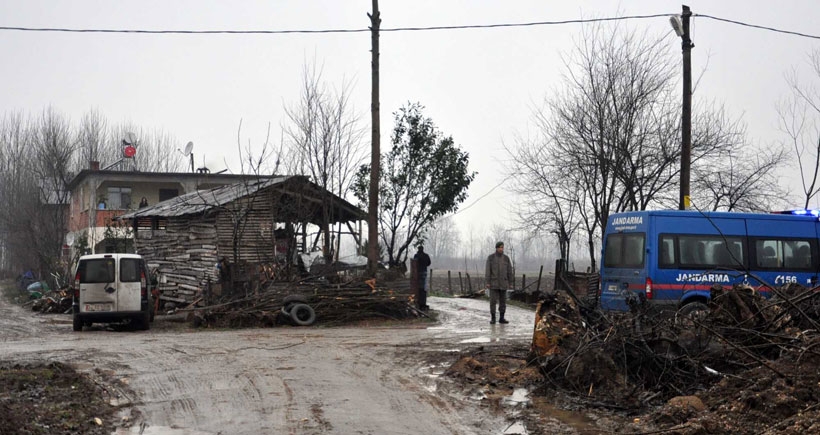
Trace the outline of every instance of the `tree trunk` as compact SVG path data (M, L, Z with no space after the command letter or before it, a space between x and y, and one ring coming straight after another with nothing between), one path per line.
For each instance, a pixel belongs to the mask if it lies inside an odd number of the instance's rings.
M378 5L378 0L372 0L371 29L372 53L372 86L371 119L372 124L371 133L372 146L371 155L371 167L368 204L368 236L369 240L368 251L368 271L371 276L376 276L378 260L378 211L380 164L380 126L379 79L379 28L381 20Z
M590 268L591 272L596 272L597 269L596 264L595 248L594 237L594 233L588 233L588 241L590 260L591 267Z

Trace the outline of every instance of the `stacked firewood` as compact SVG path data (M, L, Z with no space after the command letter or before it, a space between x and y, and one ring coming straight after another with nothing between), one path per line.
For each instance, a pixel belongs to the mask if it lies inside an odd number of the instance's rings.
M218 256L217 242L213 227L209 222L197 223L183 225L171 223L163 230L156 230L152 237L144 235L137 240L137 252L146 258L150 269L157 272L157 287L160 292L161 305L170 302L177 305L187 305L201 298L204 290L209 282L218 282L218 275L216 267Z
M427 316L413 305L414 301L405 282L377 284L375 280L359 281L332 284L324 281L290 283L274 282L268 283L265 287L242 296L236 295L208 306L188 310L194 313L195 323L207 326L270 326L288 322L280 313L288 297L297 295L316 312L316 323L323 325L335 325L371 319L402 319Z

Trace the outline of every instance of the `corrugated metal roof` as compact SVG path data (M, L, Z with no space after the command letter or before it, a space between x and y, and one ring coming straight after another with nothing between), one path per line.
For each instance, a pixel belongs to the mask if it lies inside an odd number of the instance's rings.
M196 191L180 196L122 215L118 219L128 220L143 217L174 217L204 213L215 208L223 206L245 196L252 195L261 190L290 181L302 184L299 190L308 196L313 196L316 203L324 196L320 194L323 189L311 182L304 176L278 176L271 178L266 178L217 187L212 189ZM341 222L367 219L366 213L337 195L328 192L333 198L334 206L339 210L332 222ZM305 212L311 222L320 218L321 208L315 208Z
M281 183L294 176L281 176L273 178L257 180L223 186L207 190L199 190L183 195L122 215L119 219L132 219L140 217L171 217L202 213L217 207L222 206L244 196L251 195L262 189Z

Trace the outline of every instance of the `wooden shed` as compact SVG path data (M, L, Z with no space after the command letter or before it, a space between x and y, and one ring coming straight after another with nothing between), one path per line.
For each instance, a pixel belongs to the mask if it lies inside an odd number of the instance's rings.
M347 231L360 245L361 239L353 223L367 219L365 213L342 198L316 185L303 176L281 176L244 182L186 194L121 216L132 231L136 252L146 258L149 267L157 270L161 300L188 304L205 296L206 289L219 287L213 285L247 280L247 275L264 271L270 279L283 278L291 272L296 254L309 249L309 228L315 228L316 238L311 238L315 247L321 235L328 236L330 225L347 223Z

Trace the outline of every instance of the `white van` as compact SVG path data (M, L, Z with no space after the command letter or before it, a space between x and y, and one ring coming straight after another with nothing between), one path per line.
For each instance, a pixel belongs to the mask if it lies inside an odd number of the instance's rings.
M82 256L79 260L73 284L73 331L81 331L84 326L90 326L96 322L101 323L118 322L126 320L134 322L143 330L148 330L154 315L154 308L148 270L142 257L134 254L97 254Z

